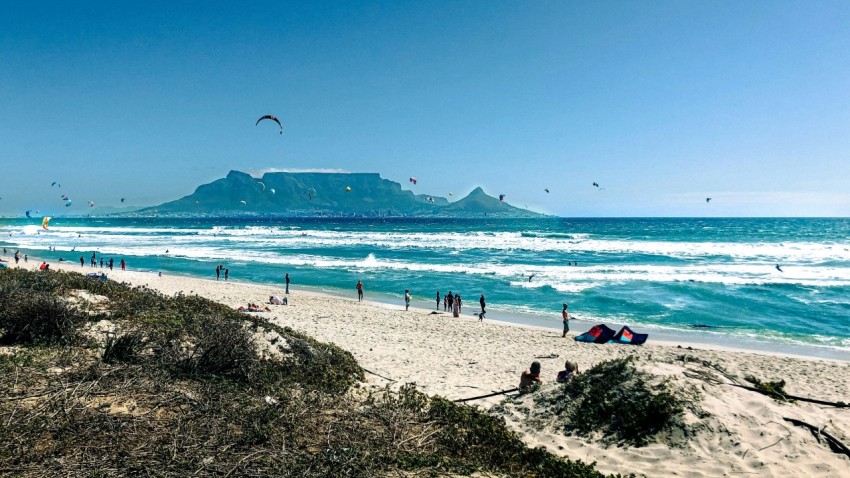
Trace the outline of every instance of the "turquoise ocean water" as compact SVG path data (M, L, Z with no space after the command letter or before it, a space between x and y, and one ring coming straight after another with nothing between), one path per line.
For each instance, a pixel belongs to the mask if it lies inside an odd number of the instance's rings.
M404 289L410 288L417 306L434 308L436 291L462 294L465 316L477 311L480 293L486 294L489 320L504 320L559 329L561 303L568 302L575 317L574 331L602 321L615 329L624 323L655 338L780 351L850 360L850 219L535 219L531 220L325 219L90 219L58 217L51 221L49 231L41 230L40 219L0 219L0 245L8 249L7 258L17 249L47 261L88 259L93 251L116 260L126 259L130 268L213 278L216 264L226 264L234 280L279 284L288 271L295 286L352 296L357 279L363 280L368 299L400 303Z

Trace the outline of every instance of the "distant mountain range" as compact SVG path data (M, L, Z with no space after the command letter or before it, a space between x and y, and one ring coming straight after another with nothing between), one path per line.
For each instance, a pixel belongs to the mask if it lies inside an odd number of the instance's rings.
M317 216L340 217L360 216L367 217L537 217L542 215L525 209L517 208L488 195L479 186L464 198L451 203L444 197L416 193L402 189L399 183L381 178L378 173L290 173L286 172L266 173L260 180L240 171L231 171L226 177L198 187L193 194L156 206L139 209L128 215L145 216L149 215L170 216L268 216L309 217Z

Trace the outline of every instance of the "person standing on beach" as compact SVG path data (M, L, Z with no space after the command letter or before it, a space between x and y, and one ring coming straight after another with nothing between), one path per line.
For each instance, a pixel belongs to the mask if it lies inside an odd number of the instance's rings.
M120 262L121 270L124 271L126 270L126 263L124 259L122 258Z
M111 270L109 271L113 270L114 260L113 258L110 258L108 264L108 268Z
M81 267L84 267L85 260L83 256L81 256L80 259Z
M20 259L20 253L17 249L14 255L15 263L18 264Z
M459 294L455 294L455 296L454 301L458 311L458 315L462 313L462 302L461 297Z
M224 272L224 279L226 282L229 278L229 269L225 269Z
M448 302L448 310L453 311L454 297L451 291L451 289L446 297Z
M452 309L453 317L459 317L460 313L460 302L457 300L457 296L455 296L454 301L449 303L453 303Z
M285 293L289 295L290 278L288 273L286 273L285 276Z
M566 337L566 336L569 331L569 321L570 319L568 311L568 304L564 303L562 312L563 326L563 332L562 337Z
M93 268L97 266L96 252L93 252L91 257L91 261L90 266Z
M479 320L481 321L486 313L486 303L484 294L482 293L479 300L481 311L479 315Z
M102 256L99 261L99 264L100 268L103 268L104 264L104 259Z
M444 296L443 299L443 303L444 311L446 311L448 310L447 305L447 296Z
M217 265L215 272L216 272L216 279L217 281L220 280L221 269L220 266Z
M358 295L358 301L362 301L363 295L363 285L361 280L358 280L356 287Z
M409 293L409 289L405 289L405 293L404 297L405 303L405 310L407 311L409 310L409 306L412 298L411 294Z

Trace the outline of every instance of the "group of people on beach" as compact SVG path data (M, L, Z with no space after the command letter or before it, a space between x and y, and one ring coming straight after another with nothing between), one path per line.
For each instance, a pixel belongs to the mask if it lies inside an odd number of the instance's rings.
M463 300L459 293L453 294L451 290L444 296L442 296L442 301L443 311L446 312L451 311L454 317L459 317L462 312ZM486 313L486 302L484 294L481 294L479 301L481 309L478 315L480 320L483 320L484 316ZM440 291L436 291L436 309L439 311L441 303L441 295Z
M220 278L223 274L225 281L229 280L229 269L225 268L223 264L219 264L216 268L215 272L216 274L216 280L220 280Z
M108 268L109 270L113 270L114 264L114 258L110 258L107 262L103 256L100 256L99 261L99 268ZM90 258L90 268L98 268L98 260L97 253L93 252ZM122 258L120 261L119 265L122 271L126 271L126 261ZM85 267L85 257L81 256L79 260L81 267ZM59 262L64 262L66 261L63 257L59 257Z

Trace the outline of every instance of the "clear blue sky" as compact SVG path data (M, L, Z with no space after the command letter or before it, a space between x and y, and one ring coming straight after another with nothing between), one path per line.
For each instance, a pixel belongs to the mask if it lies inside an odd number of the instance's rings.
M99 205L154 204L190 194L197 185L225 176L229 170L326 169L379 173L408 187L407 177L418 177L417 192L457 198L479 185L492 195L504 193L510 203L564 216L737 216L850 215L850 1L677 1L663 2L488 1L396 2L6 2L0 15L0 212L19 215L29 208L63 212L53 180L75 200L76 213L91 199ZM269 124L253 125L262 114L276 114L285 124L283 137Z

